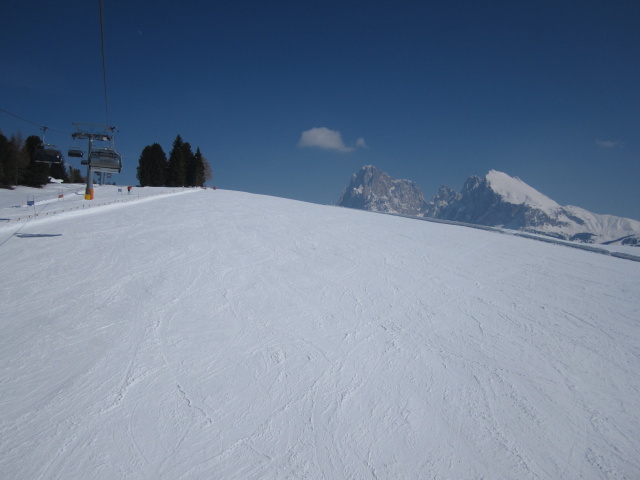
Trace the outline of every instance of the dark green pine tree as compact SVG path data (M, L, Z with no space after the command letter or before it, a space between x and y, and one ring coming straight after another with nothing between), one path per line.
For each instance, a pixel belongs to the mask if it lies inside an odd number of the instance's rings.
M69 183L70 180L65 163L64 158L60 164L51 164L50 169L50 174L53 178L62 180L65 183Z
M24 172L28 165L28 161L23 152L22 142L22 138L20 134L16 135L12 135L10 140L0 133L0 169L2 172L0 176L0 184L8 186L22 184Z
M166 186L171 187L181 187L185 186L185 162L184 155L182 150L184 143L180 135L177 136L173 143L173 147L170 153L167 170L166 181Z
M157 142L144 148L139 160L139 165L137 168L137 176L140 186L165 186L167 167L167 160L166 155L162 148Z
M192 187L197 185L196 180L197 173L196 158L191 149L191 145L188 143L184 143L182 148L183 154L185 161L185 182L186 186Z
M0 186L9 186L12 182L5 176L6 166L10 165L9 144L9 140L0 132Z
M18 163L28 164L28 165L22 176L20 183L29 186L40 187L48 183L48 179L50 172L49 164L35 161L35 155L36 149L42 142L39 136L29 136L25 141L24 145L21 150L22 158Z

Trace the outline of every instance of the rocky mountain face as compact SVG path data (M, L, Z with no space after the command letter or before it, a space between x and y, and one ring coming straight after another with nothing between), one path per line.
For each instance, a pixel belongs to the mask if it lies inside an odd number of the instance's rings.
M373 166L363 166L360 171L353 175L349 184L337 204L337 205L346 207L373 211L411 215L422 215L425 203L423 192L413 181L395 179Z
M407 180L396 180L372 166L366 166L353 176L338 205L367 210L429 217L460 222L512 229L541 234L563 239L589 243L640 245L640 222L630 219L593 213L575 206L562 206L516 177L492 169L486 176L469 176L460 194L444 184L430 202L425 202L423 193L415 183Z
M450 187L446 185L442 185L431 201L426 203L422 212L423 216L435 218L441 218L449 205L460 200L461 194L456 192Z

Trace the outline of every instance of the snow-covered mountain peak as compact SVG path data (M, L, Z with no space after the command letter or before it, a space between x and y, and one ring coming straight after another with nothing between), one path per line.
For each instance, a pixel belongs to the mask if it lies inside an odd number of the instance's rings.
M555 211L561 207L559 204L527 184L518 177L512 177L505 173L494 170L490 170L485 177L490 188L501 197L505 202L517 205L526 205L540 209L546 213L550 213Z

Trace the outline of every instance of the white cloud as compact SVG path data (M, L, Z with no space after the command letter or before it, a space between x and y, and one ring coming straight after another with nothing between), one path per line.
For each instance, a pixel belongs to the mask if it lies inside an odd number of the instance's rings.
M604 140L596 140L596 144L601 147L606 148L612 148L620 146L622 142L618 141Z
M354 146L349 146L345 145L340 132L331 130L325 127L318 127L302 132L298 145L300 147L315 147L330 150L335 150L341 152L351 152L358 148L367 148L366 144L363 138L359 138Z

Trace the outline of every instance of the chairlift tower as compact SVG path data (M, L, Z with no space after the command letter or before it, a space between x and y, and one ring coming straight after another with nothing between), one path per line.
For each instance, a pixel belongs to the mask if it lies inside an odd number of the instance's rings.
M122 163L120 154L115 151L113 144L115 127L111 127L102 125L82 124L74 123L78 131L72 134L72 139L84 139L88 140L88 151L86 159L81 160L81 165L87 165L87 184L85 194L85 200L94 200L93 176L93 172L121 173ZM109 142L109 147L94 147L94 142ZM82 156L81 153L77 155L77 148L74 156Z

